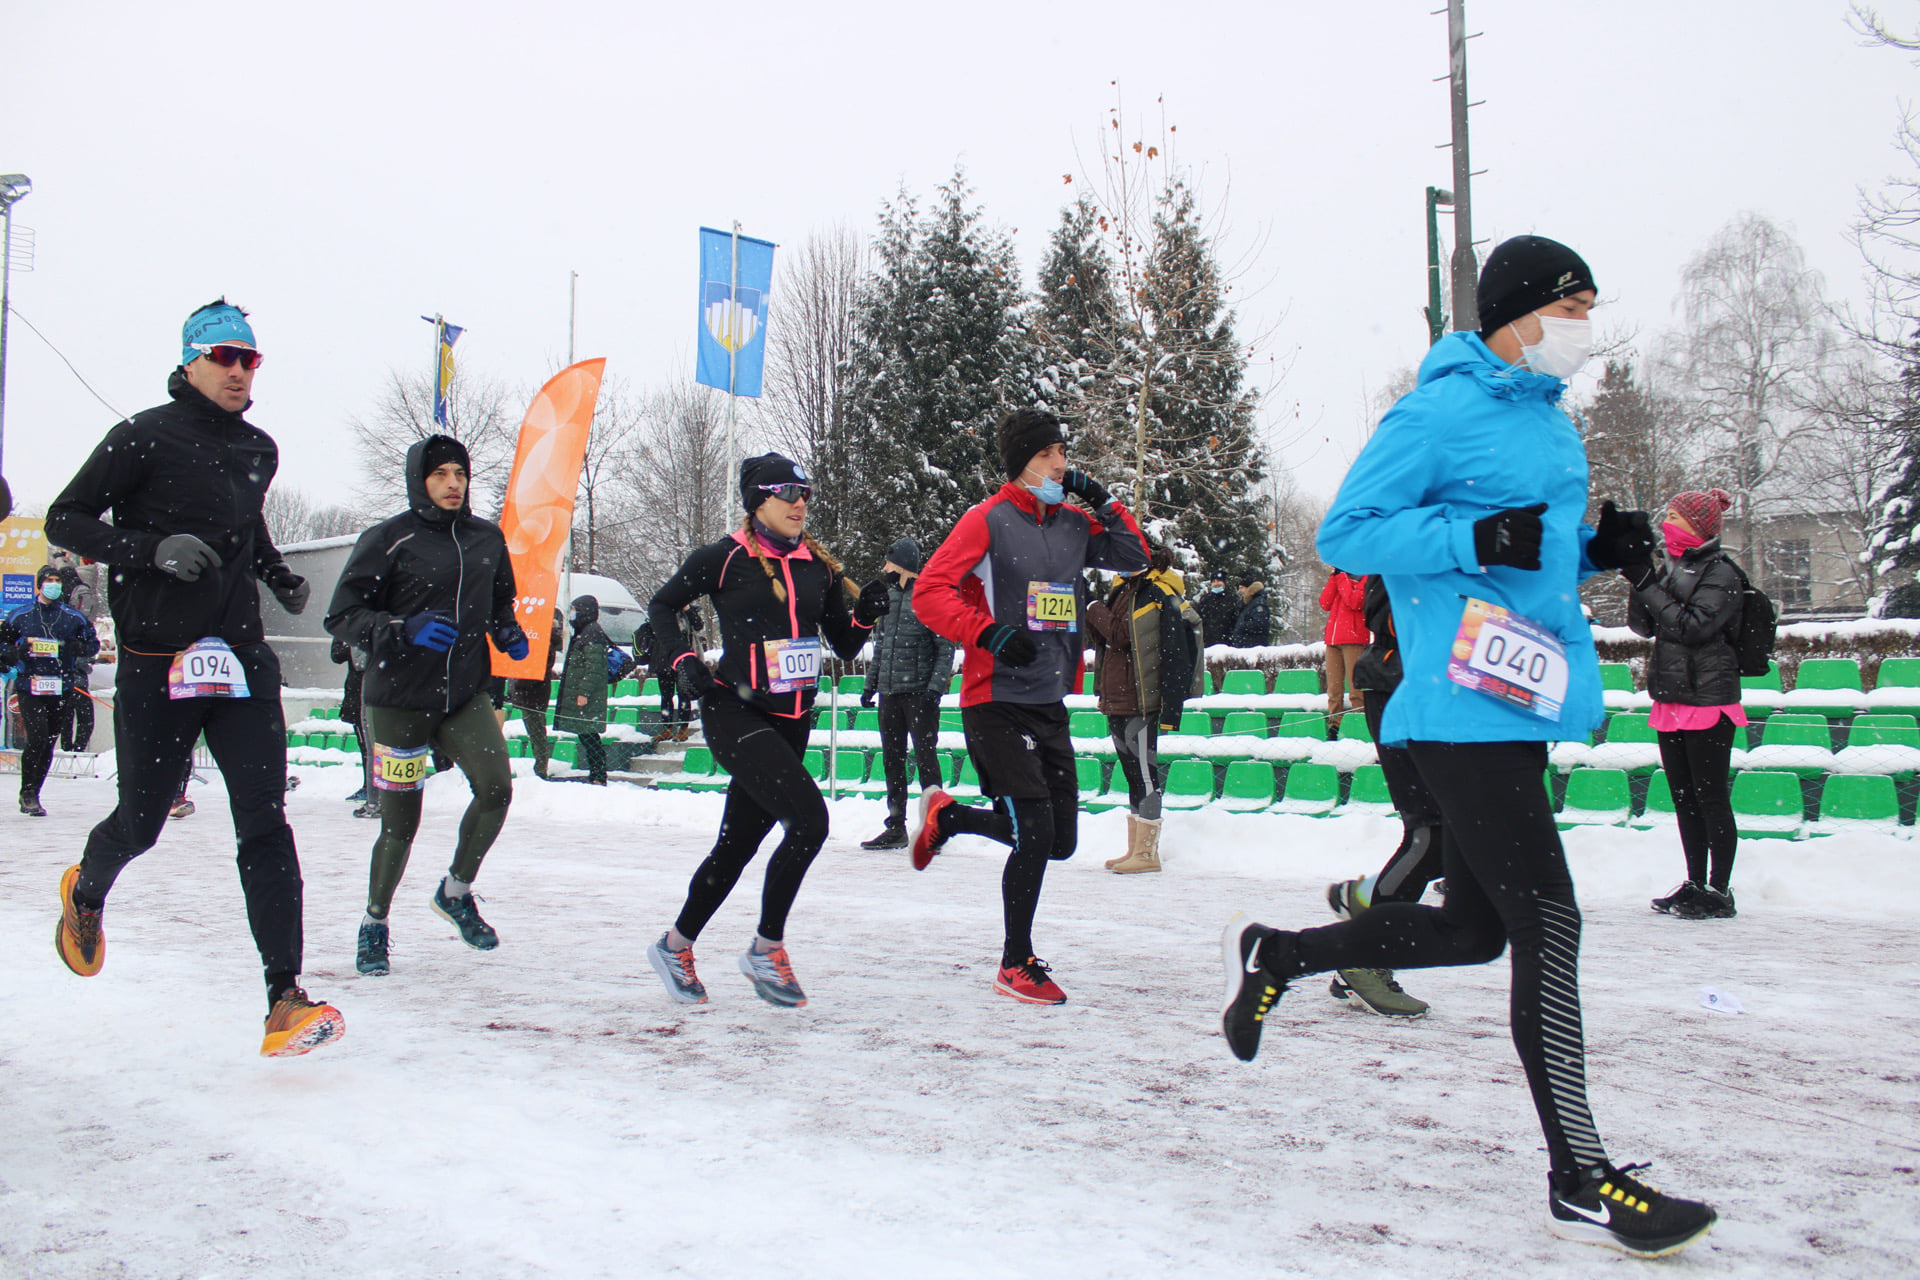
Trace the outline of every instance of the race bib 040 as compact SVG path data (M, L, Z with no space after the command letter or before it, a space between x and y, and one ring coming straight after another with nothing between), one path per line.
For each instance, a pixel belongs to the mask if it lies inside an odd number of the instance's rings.
M1452 681L1555 722L1562 714L1569 676L1569 666L1564 643L1542 625L1498 605L1476 599L1468 599L1452 648L1447 675Z
M816 637L801 639L769 640L763 643L770 690L776 693L789 693L816 684L819 675L821 656L820 640Z
M374 763L373 778L376 788L393 791L417 791L423 788L428 775L430 747L424 744L414 748L394 748L375 742L373 749Z
M226 643L218 638L208 637L196 642L174 658L169 671L169 698L175 700L191 698L248 698L250 694L246 675L237 657Z
M1029 630L1077 632L1078 626L1076 589L1073 582L1030 581L1027 602L1027 625Z

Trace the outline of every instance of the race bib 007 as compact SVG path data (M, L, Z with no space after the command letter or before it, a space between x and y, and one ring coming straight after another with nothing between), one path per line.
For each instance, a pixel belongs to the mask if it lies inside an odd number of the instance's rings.
M1077 600L1074 582L1056 582L1030 581L1027 602L1027 626L1029 630L1073 632L1078 631Z
M821 657L820 640L815 637L802 639L768 640L763 643L770 690L776 693L788 693L811 686L818 681Z
M1569 666L1564 643L1542 625L1496 604L1469 598L1451 652L1447 675L1451 681L1555 722L1562 714L1569 676Z
M250 696L246 675L237 657L225 642L214 636L197 641L175 657L169 670L168 693L170 699L177 700L192 698L246 698Z

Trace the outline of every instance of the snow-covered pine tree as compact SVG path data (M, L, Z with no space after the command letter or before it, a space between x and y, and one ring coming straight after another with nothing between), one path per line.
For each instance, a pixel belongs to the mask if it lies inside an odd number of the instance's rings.
M1908 347L1897 385L1886 387L1886 421L1893 434L1899 437L1897 478L1882 493L1880 522L1871 535L1868 554L1876 559L1879 577L1897 573L1902 580L1889 591L1878 613L1889 617L1920 618L1920 338Z
M1102 217L1084 197L1064 207L1040 268L1032 324L1036 350L1039 403L1067 422L1072 463L1094 474L1128 502L1132 503L1131 412L1134 399L1114 374L1124 360L1137 358L1137 334L1116 291L1114 261L1102 236Z
M862 293L848 410L854 444L842 465L859 476L839 547L860 575L878 566L889 542L911 534L928 556L967 508L1003 483L993 433L1005 412L1034 402L1034 353L1026 325L1019 269L1009 234L985 225L962 171L958 169L924 216L907 192L884 208L874 250L878 268Z

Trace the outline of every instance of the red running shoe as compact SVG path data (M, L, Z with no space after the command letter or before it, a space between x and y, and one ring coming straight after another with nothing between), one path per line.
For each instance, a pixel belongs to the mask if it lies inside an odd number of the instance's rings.
M938 833L938 817L943 810L954 803L952 797L942 789L937 787L923 792L920 799L920 816L910 843L910 857L915 870L925 870L944 842Z
M1049 967L1036 957L1029 957L1023 964L1001 968L994 983L994 990L1022 1002L1052 1005L1064 1004L1069 997L1050 977Z

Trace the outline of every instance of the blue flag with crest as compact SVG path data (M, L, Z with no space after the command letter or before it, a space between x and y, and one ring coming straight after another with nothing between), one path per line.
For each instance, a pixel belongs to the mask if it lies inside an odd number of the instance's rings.
M756 397L761 395L769 296L771 289L775 245L771 242L704 227L700 228L701 281L696 378L699 383L738 395ZM735 285L735 244L738 251L737 289Z

